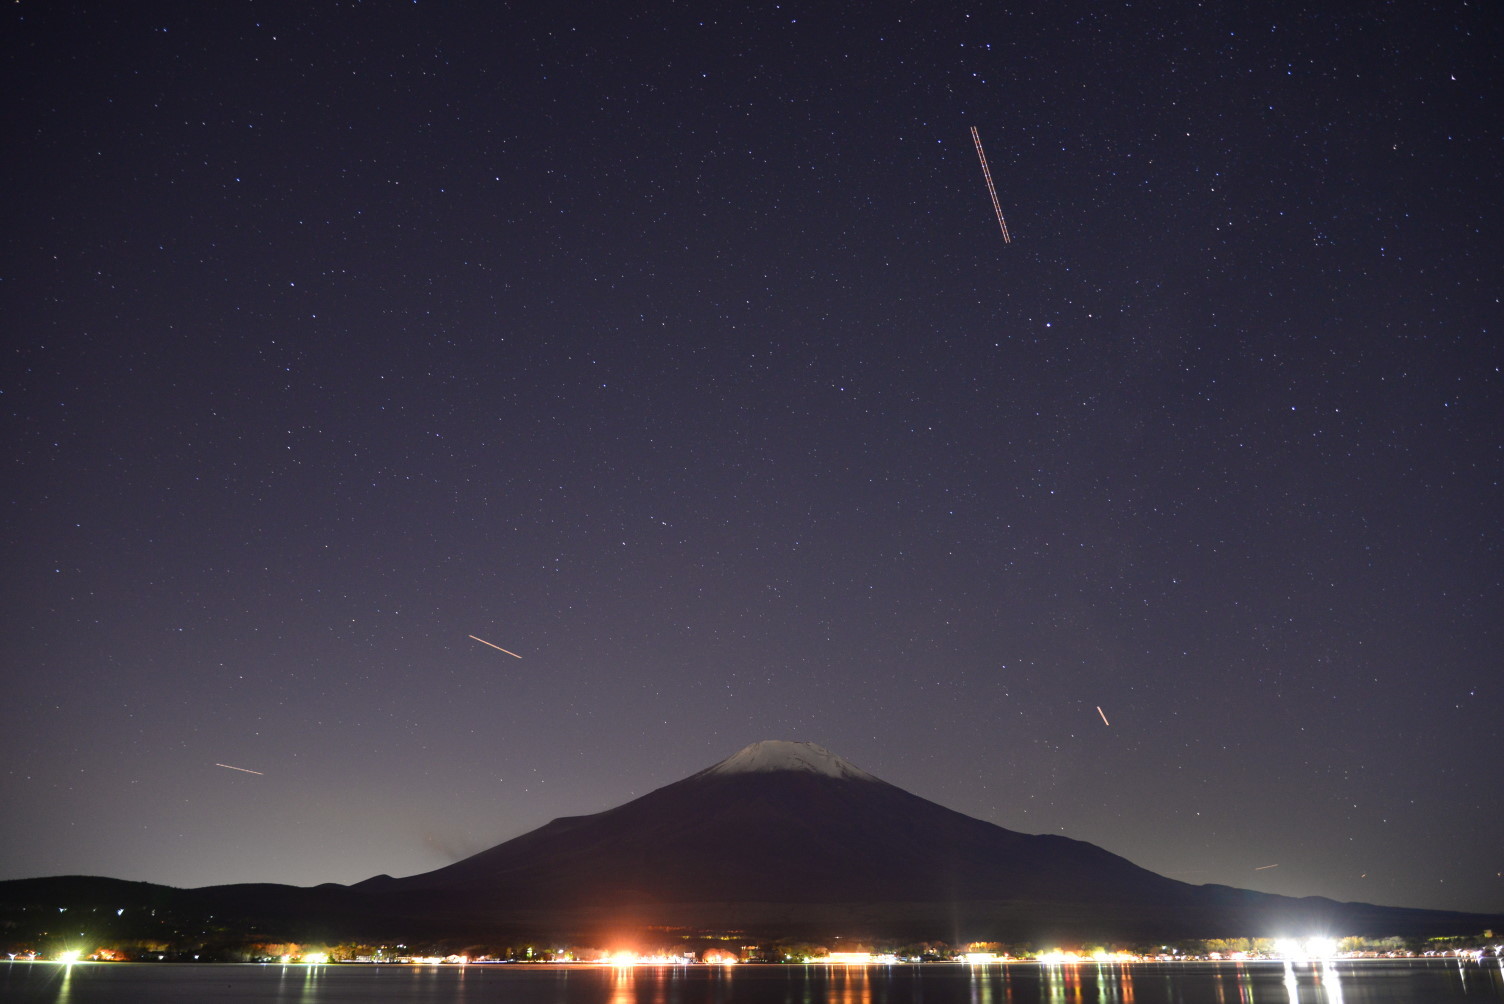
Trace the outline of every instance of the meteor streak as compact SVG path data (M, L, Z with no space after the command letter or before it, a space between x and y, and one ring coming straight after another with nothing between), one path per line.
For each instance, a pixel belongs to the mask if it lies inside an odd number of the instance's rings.
M468 637L481 643L519 659L523 657L490 642L473 635L468 635Z
M1279 867L1278 863L1257 867L1253 870L1265 870Z
M265 776L264 772L257 771L221 763L216 763L215 766L256 775L261 776Z
M1011 243L1011 237L1008 230L985 156L977 128L973 126L970 130L982 170L985 182L991 198L1004 242Z
M1096 706L1096 710L1098 710L1099 714L1104 722L1104 724L1110 727L1110 723L1107 718L1100 706Z

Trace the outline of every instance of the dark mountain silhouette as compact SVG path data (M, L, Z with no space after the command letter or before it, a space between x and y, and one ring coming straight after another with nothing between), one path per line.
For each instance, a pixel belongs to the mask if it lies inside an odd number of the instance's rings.
M605 904L667 917L664 904L758 904L764 914L780 903L800 906L887 903L955 903L976 900L1144 904L1172 898L1191 888L1154 874L1087 843L1061 837L1024 835L951 811L880 780L813 744L763 741L716 765L613 809L593 815L558 819L532 832L441 869L404 879L372 879L353 888L383 895L443 895L452 901L501 902L522 910L581 911Z
M1160 876L1089 843L1051 835L1025 835L958 813L886 783L815 744L771 741L754 744L710 768L605 812L557 821L441 869L403 879L378 877L352 887L418 913L440 910L476 917L507 915L557 929L591 932L631 926L704 927L982 940L1073 937L1146 938L1292 933L1314 928L1393 933L1429 931L1458 915L1273 896L1219 886L1194 886Z
M738 930L750 935L799 937L936 938L950 941L1067 939L1073 941L1310 934L1440 935L1504 926L1504 918L1276 896L1221 886L1193 886L1152 873L1089 843L1057 836L1021 834L950 810L882 781L815 744L773 741L754 744L708 769L602 813L561 819L446 867L401 879L379 876L349 887L232 886L170 891L175 910L212 910L269 928L298 923L374 936L502 936L516 931L586 941L648 931ZM122 883L113 893L163 901L162 887ZM0 906L23 884L0 882ZM33 899L47 890L33 885L26 894Z

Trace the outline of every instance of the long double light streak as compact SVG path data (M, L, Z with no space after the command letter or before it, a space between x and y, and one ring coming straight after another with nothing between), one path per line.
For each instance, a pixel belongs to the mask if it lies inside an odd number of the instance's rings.
M997 218L1004 242L1011 243L1011 237L1009 233L991 175L977 128L973 126L970 130L982 170L984 178Z

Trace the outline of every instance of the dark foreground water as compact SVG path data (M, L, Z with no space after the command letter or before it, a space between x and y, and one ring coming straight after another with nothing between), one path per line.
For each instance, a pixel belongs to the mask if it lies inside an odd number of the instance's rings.
M0 963L0 1000L76 1004L128 1001L152 1002L253 1001L331 1004L343 1002L505 1002L509 1004L941 1004L1377 1004L1504 1001L1504 967L1498 962L1417 959L1348 961L1288 967L1281 963L1083 964L1073 966L936 964L901 966L732 966L604 968L584 966L488 965L445 967L381 965L241 965Z

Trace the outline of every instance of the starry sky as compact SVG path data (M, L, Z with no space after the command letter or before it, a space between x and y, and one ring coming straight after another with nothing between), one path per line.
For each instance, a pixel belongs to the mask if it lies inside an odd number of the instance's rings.
M0 879L80 872L187 886L243 881L342 882L427 871L564 815L605 810L766 738L811 739L905 789L1008 828L1082 838L1182 881L1409 906L1504 911L1499 691L1504 674L1503 112L1504 19L1491 3L668 3L262 2L103 4L22 0L4 11L4 437ZM1004 244L969 131L982 139L1013 242Z

